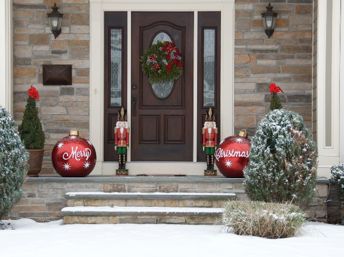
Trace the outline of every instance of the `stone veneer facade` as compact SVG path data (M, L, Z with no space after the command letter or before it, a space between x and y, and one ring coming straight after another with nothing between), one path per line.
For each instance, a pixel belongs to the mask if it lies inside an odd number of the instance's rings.
M87 138L89 131L89 41L90 37L89 30L89 4L87 0L13 0L14 29L14 115L17 122L22 119L26 98L26 90L30 84L37 85L41 95L39 103L40 114L46 135L45 158L42 173L52 173L50 158L51 150L58 139L65 136L71 128L79 128L82 136ZM73 86L42 86L42 64L73 64ZM51 11L50 7L56 2L63 14L62 33L55 39L50 30L47 13Z
M26 98L26 90L31 83L37 85L42 97L40 103L40 114L46 134L46 155L42 174L52 173L50 158L51 150L56 141L67 134L71 128L80 128L82 137L88 137L89 121L89 38L89 0L13 0L14 22L14 116L19 123L22 119ZM268 84L273 81L278 83L286 93L288 97L287 107L302 114L308 126L312 126L312 42L313 0L236 0L235 64L235 129L247 128L251 135L262 116L268 111L269 103ZM73 86L42 86L42 64L73 64ZM269 40L263 31L261 14L269 1L278 13L277 26L276 31ZM61 34L56 40L51 33L46 15L55 1L64 14Z
M289 109L300 113L304 118L308 127L312 127L312 41L313 35L312 30L313 0L236 0L236 24L235 47L235 129L248 128L251 134L255 131L255 127L262 117L269 109L269 82L275 82L281 86L287 95L288 103L284 105ZM263 32L261 13L265 11L269 1L278 15L275 32L270 39Z

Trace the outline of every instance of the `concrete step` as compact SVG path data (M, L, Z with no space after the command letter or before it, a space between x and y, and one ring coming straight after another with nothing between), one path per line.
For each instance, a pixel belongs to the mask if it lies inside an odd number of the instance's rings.
M233 200L237 198L235 193L195 193L179 192L169 193L159 192L147 193L133 192L129 193L115 192L108 193L104 192L70 192L65 195L67 202L67 206L71 207L76 206L134 206L159 207L157 206L166 207L223 207L224 203L229 200Z
M102 207L93 207L78 206L74 207L66 207L61 210L65 224L113 224L124 223L147 224L158 224L162 223L171 224L220 224L221 222L223 210L222 208L201 208L179 207Z

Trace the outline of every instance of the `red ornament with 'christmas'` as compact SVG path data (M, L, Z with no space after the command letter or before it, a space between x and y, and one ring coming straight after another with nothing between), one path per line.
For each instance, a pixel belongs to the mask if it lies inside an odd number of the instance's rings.
M239 178L244 176L243 171L247 165L249 161L250 146L250 142L247 138L247 134L246 131L241 131L238 136L231 136L226 138L221 142L216 151L214 155L216 160L216 164L222 174L226 177L235 178Z
M88 141L84 139L79 137L79 132L71 130L69 137L65 137L61 140L57 142L52 152L52 159L53 165L55 169L61 176L66 177L83 177L89 175L95 166L96 162L96 152L92 144Z

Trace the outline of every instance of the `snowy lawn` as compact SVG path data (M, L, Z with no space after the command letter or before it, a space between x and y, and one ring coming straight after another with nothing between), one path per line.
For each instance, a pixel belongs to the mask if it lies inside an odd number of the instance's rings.
M11 222L16 229L0 231L0 257L7 257L100 257L104 256L135 257L219 257L223 256L230 257L266 257L270 256L277 257L332 257L343 256L344 248L344 226L340 226L317 223L306 223L296 238L280 239L264 239L256 237L238 236L230 233L226 233L223 226L185 225L136 225L130 224L108 225L62 225L62 221L56 221L48 223L39 223L26 219Z

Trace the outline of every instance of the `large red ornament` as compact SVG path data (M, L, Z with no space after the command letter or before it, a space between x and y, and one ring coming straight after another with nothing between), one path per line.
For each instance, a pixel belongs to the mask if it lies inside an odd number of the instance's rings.
M226 177L235 178L239 178L244 176L243 171L249 161L250 146L250 142L247 138L245 134L240 134L244 136L231 136L226 138L221 142L216 151L214 155L216 160L216 164L222 174Z
M69 136L65 137L61 140L57 142L52 152L52 159L53 165L55 169L61 176L66 177L83 177L89 175L95 166L96 162L96 152L92 144L88 141L84 139L79 137L79 131L71 131Z

